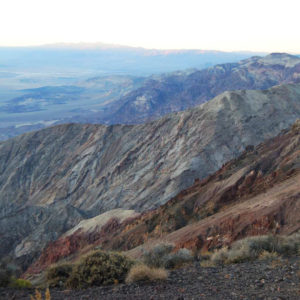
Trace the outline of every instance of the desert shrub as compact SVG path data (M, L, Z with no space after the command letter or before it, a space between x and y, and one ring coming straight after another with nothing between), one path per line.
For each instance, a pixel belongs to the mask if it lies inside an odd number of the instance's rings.
M19 279L14 276L13 277L13 272L6 264L2 263L0 265L0 287L4 287L23 288L28 288L32 287L31 282L23 279Z
M211 255L210 260L216 265L223 264L223 263L227 258L228 253L228 249L229 248L225 247L224 248L217 250Z
M300 233L295 233L289 236L279 236L278 239L278 244L277 242L276 247L275 251L279 254L284 255L294 255L299 253L300 249Z
M190 262L193 261L193 256L191 253L191 251L185 248L180 249L174 253L170 253L169 256L168 254L165 260L165 266L168 270L169 269L182 266L182 265Z
M173 268L178 267L193 260L193 256L189 250L184 248L180 249L176 252L172 253L174 246L171 244L159 244L149 251L145 251L142 257L142 260L147 266L155 268Z
M143 253L142 260L147 266L153 267L155 268L164 267L165 263L165 259L171 252L174 248L175 247L171 244L161 244L157 245L152 249Z
M86 288L90 286L95 286L111 284L122 282L124 282L126 276L133 264L133 261L125 256L117 253L100 251L95 251L82 259L79 263L75 264L70 275L70 276L66 282L66 286L72 288Z
M300 234L298 233L288 236L274 236L270 235L256 236L246 238L233 243L230 249L224 248L215 252L211 257L211 261L216 264L231 263L237 263L254 260L260 258L267 257L271 258L277 255L296 255L299 253L300 245Z
M272 236L257 236L253 237L249 237L238 241L232 244L230 249L225 248L215 252L210 259L216 264L231 263L240 263L246 261L253 260L259 257L260 254L265 251L268 252L275 252L276 244L276 238Z
M23 279L19 279L12 277L10 281L9 286L15 288L31 288L32 286L31 282L27 280Z
M126 283L129 283L143 281L151 281L166 280L168 276L167 272L165 269L161 268L151 268L143 264L137 264L131 268L126 278Z
M60 287L64 286L70 275L72 271L72 265L70 264L59 264L61 265L57 265L50 267L47 271L46 276L49 287Z

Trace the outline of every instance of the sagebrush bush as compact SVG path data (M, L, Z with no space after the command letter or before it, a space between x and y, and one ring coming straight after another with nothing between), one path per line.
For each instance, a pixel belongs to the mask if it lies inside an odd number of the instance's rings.
M260 257L271 258L277 255L281 255L285 256L290 255L298 255L300 248L300 234L298 233L288 236L276 236L270 235L256 236L250 237L237 241L233 243L230 249L224 248L217 251L211 256L211 261L216 264L233 263L238 263L257 259Z
M150 268L150 267L143 264L137 264L131 268L126 278L126 283L130 283L142 281L159 281L166 280L168 276L168 274L166 270L162 268Z
M185 248L180 249L174 253L170 253L169 256L168 254L165 260L165 267L168 269L174 268L182 266L182 265L190 262L194 259L192 253L191 255L191 251Z
M165 260L166 258L171 252L174 248L175 247L171 244L161 244L157 245L152 249L143 253L142 260L147 266L158 268L161 267L165 267Z
M300 233L295 233L289 236L279 236L278 239L279 239L275 249L277 253L284 255L290 255L299 254L300 248Z
M74 288L86 288L90 286L96 286L112 284L117 283L124 282L127 274L134 262L126 256L116 253L100 251L96 251L92 253L81 259L79 263L75 264L70 275L65 284L67 287Z
M167 269L178 267L193 260L193 256L189 250L184 248L180 249L176 252L172 253L174 246L171 244L159 244L149 251L145 251L142 257L142 260L147 266L157 268L169 268Z
M57 264L59 265L52 266L47 270L46 277L49 287L60 287L64 286L70 275L72 271L72 265L70 264Z
M218 250L216 250L210 257L210 259L214 264L219 265L217 264L222 264L227 258L228 249L227 248L223 248Z

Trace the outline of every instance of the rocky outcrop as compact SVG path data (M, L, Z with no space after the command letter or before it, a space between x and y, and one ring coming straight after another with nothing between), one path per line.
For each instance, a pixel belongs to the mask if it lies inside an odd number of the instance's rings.
M58 126L31 133L0 143L0 242L5 246L0 249L2 257L8 254L30 262L48 242L54 240L84 219L94 217L106 211L116 208L133 209L140 211L154 208L164 203L181 191L192 185L196 177L201 179L214 172L226 162L241 153L247 145L255 145L270 137L274 136L300 117L300 85L285 85L262 91L241 91L225 92L214 99L194 109L179 113L173 114L154 122L135 126L123 125L108 126L71 124Z
M141 215L133 210L115 209L110 211L109 211L97 216L96 217L83 220L77 225L65 233L64 236L67 237L72 235L75 233L85 233L83 234L91 233L96 231L100 231L103 226L107 225L112 219L119 223L121 223L126 220L130 219L138 216Z
M82 253L91 250L96 242L98 243L102 238L103 234L106 238L110 233L115 231L122 226L126 226L126 224L131 222L135 218L137 218L140 214L132 210L115 209L89 219L84 220L68 231L55 241L50 243L49 244L38 261L29 267L26 274L34 274L39 273L45 268L63 258L67 258L78 253L79 250Z
M181 111L207 101L227 90L246 89L266 89L279 84L300 82L300 58L298 57L283 53L274 53L264 57L254 57L235 63L230 63L218 65L207 69L187 73L171 74L151 79L147 81L139 88L124 96L111 107L110 112L104 117L99 115L100 121L110 123L123 123L133 124L156 119L168 113L172 112Z

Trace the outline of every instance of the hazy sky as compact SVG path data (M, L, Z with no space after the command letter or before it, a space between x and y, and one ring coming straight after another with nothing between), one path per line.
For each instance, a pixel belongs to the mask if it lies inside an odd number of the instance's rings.
M99 42L156 48L178 49L183 48L227 50L246 50L271 52L280 51L300 53L300 24L299 20L300 0L203 0L111 0L1 0L0 11L0 46L11 46L36 45L63 42Z

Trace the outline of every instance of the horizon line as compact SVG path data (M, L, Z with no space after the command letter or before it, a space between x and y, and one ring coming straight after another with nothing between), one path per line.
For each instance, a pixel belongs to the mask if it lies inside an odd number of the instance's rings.
M182 52L187 51L193 51L214 52L237 53L258 53L262 54L275 53L292 53L296 54L296 52L282 52L275 51L271 52L267 51L243 50L227 50L213 49L189 48L156 48L140 46L134 46L114 43L92 42L56 42L52 43L39 44L17 45L0 45L0 48L70 48L86 50L101 49L121 49L119 48L128 49L142 50L153 51L163 51L161 52L167 51L174 52L178 51Z

